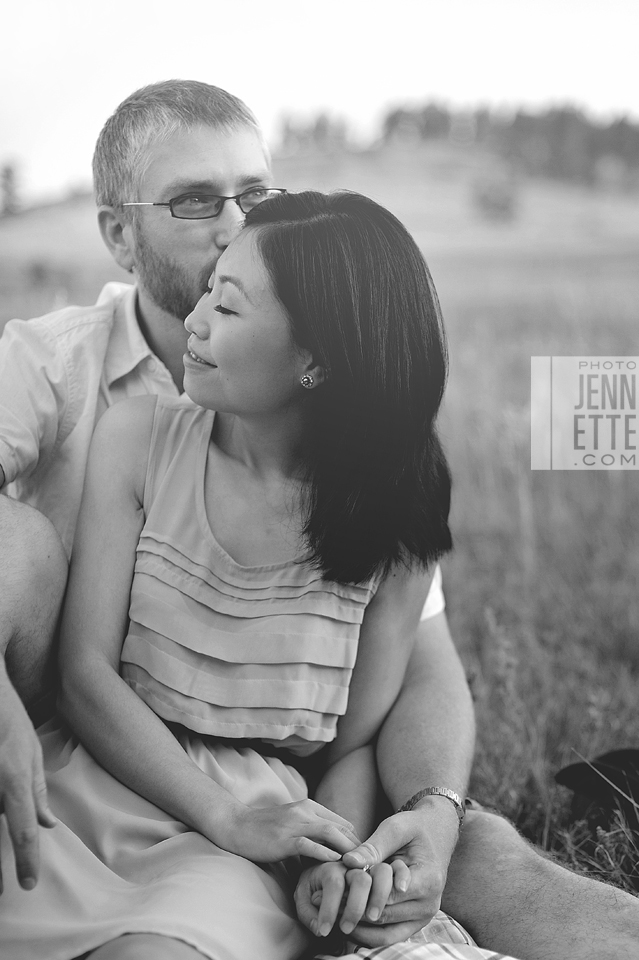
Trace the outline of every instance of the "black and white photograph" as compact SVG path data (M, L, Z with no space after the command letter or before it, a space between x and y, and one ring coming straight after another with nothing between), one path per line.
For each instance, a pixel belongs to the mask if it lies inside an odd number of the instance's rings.
M202 2L9 0L3 13L0 67L0 958L14 960L639 960L639 161L638 6L631 0L400 0L382 7L358 0Z

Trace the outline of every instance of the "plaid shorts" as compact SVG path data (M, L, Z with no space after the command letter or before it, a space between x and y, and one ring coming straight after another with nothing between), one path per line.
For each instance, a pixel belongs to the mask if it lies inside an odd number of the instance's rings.
M339 955L340 960L516 960L506 955L479 948L468 932L451 917L439 910L430 923L407 940L389 946L372 948L356 945L350 941ZM335 954L318 954L314 960L335 960Z

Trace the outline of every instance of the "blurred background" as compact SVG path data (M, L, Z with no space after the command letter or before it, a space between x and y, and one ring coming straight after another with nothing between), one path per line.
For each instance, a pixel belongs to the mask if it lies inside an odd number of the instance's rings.
M443 564L450 622L473 689L479 717L479 745L471 792L513 818L529 837L576 868L637 889L636 804L621 813L593 808L554 782L561 765L614 748L639 746L639 475L636 471L530 472L530 357L534 355L639 355L639 86L635 77L639 8L633 0L446 0L396 0L386 8L354 0L207 3L185 0L177 4L114 0L104 7L75 0L23 0L4 9L0 82L0 328L11 316L31 317L71 303L92 303L105 280L126 280L101 245L89 187L92 149L103 122L121 100L140 85L172 77L199 79L225 87L245 100L263 123L274 154L275 184L293 189L346 187L364 192L388 206L412 231L429 262L440 297L450 339L451 371L441 426L454 477L452 520L456 549Z

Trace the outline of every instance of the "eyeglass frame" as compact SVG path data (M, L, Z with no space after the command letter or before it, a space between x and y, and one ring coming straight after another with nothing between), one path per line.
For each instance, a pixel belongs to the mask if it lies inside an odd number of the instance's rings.
M243 214L249 213L242 208L241 199L248 194L260 189L272 191L280 195L287 194L286 188L260 187L256 186L248 189L235 196L227 196L211 194L195 191L190 191L164 202L123 202L119 206L154 206L169 207L172 217L176 219L195 220L214 219L221 216L226 202L231 200L235 202ZM223 201L218 213L201 217L186 217L177 215L174 211L173 205L180 201L192 196ZM259 203L254 205L259 206Z

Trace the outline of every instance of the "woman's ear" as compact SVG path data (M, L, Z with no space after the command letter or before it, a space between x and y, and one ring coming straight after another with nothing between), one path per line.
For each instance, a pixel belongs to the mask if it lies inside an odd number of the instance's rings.
M313 389L323 383L327 380L327 372L324 366L315 363L310 359L302 371L300 379L301 384L307 389Z
M110 206L101 206L98 210L98 222L101 235L106 245L117 264L128 272L132 272L135 265L133 233L131 225L116 209Z
M315 385L319 385L323 383L327 380L327 373L325 367L321 365L317 364L311 367L307 372L313 377Z

